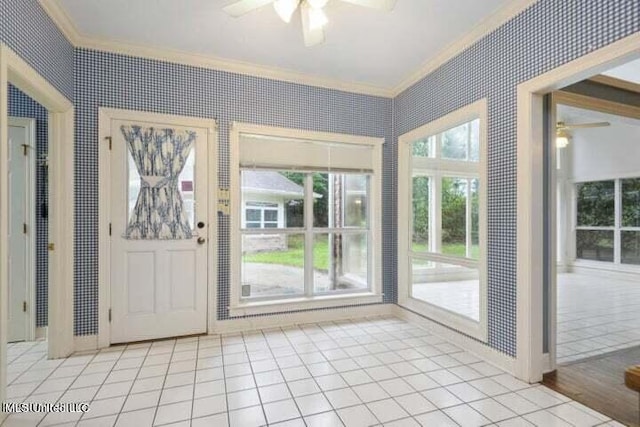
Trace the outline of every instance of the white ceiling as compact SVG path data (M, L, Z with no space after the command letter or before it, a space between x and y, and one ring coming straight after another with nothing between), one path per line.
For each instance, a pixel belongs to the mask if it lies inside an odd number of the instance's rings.
M638 84L640 84L640 60L633 61L605 72L603 74L623 80L624 80Z
M241 18L230 18L221 9L236 0L56 0L66 13L77 31L83 36L151 47L168 49L281 69L315 77L370 85L382 88L393 88L421 68L423 64L437 57L444 49L469 33L484 20L522 0L398 0L396 7L391 13L364 8L334 0L330 1L325 9L330 21L326 28L326 43L309 49L304 46L299 15L288 25L280 20L270 4Z

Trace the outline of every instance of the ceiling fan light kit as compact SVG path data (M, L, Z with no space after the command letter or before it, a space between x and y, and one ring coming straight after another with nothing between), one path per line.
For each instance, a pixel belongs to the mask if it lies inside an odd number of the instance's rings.
M290 22L295 11L298 7L299 3L299 0L274 0L273 5L275 10L281 19L286 23Z
M330 0L240 0L223 8L225 12L234 17L239 17L243 15L268 4L272 3L277 15L286 23L290 23L296 10L300 9L303 30L304 42L307 47L313 46L324 42L324 28L329 21L324 8ZM344 2L360 6L376 9L390 11L395 7L396 0L340 0Z

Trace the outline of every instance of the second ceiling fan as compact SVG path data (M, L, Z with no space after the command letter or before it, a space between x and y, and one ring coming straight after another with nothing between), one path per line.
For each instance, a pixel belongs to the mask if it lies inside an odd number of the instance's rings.
M289 23L296 10L300 9L304 38L304 42L307 47L313 46L324 42L324 26L329 22L324 9L329 0L240 0L225 7L223 10L230 15L234 17L239 17L254 10L273 3L274 9L283 21ZM395 6L397 0L339 0L344 2L366 7L382 10L391 11Z

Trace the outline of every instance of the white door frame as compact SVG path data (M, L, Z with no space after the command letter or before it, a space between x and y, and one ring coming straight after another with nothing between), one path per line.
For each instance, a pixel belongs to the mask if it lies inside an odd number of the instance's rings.
M24 128L27 135L27 144L30 145L26 162L27 179L26 180L27 202L27 243L27 269L25 277L27 278L26 286L27 316L27 324L25 336L26 341L35 341L36 333L36 235L36 153L37 143L35 130L36 122L35 118L8 117L8 126Z
M12 50L4 44L0 44L0 401L5 401L7 380L6 371L7 350L8 294L8 183L7 177L8 157L8 83L12 84L35 100L48 110L49 142L49 241L52 249L49 253L49 271L48 354L49 358L67 357L74 349L73 271L74 263L74 109L72 103ZM7 414L0 413L0 420Z
M543 148L544 139L543 130L543 95L590 77L634 59L640 57L640 33L636 33L623 39L597 50L521 84L517 87L517 278L517 352L516 377L529 382L541 381L544 368L543 363L543 318L544 312L543 289L544 278L542 268L544 259L543 222L545 216L543 199L544 195ZM551 293L550 307L555 306L555 295Z
M111 302L110 241L109 228L111 212L111 199L110 154L109 143L111 135L111 121L139 119L145 121L167 123L177 126L191 126L209 129L207 146L208 166L208 201L207 272L207 332L212 335L217 329L217 260L218 218L217 213L218 189L217 185L218 179L218 126L215 119L210 119L109 108L99 108L99 258L99 285L98 348L106 348L111 344L109 312Z

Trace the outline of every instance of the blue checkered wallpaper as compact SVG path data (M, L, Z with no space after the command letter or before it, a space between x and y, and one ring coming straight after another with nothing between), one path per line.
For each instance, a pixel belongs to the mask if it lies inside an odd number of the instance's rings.
M640 30L640 0L540 0L540 1L399 95L394 101L395 143L398 136L473 102L486 97L489 105L488 142L488 219L488 279L489 345L514 357L516 352L516 87L520 83Z
M232 120L273 126L382 137L391 140L392 100L271 80L90 50L78 49L75 56L76 77L75 96L76 116L76 232L75 303L76 335L97 333L98 281L98 110L99 106L218 119L219 125L219 186L229 186L229 127ZM228 319L229 291L229 217L222 217L219 224L218 319ZM389 207L393 198L388 184L384 189L384 204L387 208L383 214L384 228L384 287L387 303L394 300L394 273L390 259L396 251L391 233L393 226ZM389 144L385 144L385 183L391 182L392 171L388 165L393 164Z
M0 40L21 56L28 63L70 100L73 99L73 62L74 48L39 4L37 0L0 0Z
M36 327L42 327L47 326L48 316L48 253L47 249L48 237L48 221L46 217L47 212L43 209L47 209L48 195L48 184L45 170L37 163L36 168L36 222L35 226L36 240ZM9 108L9 116L14 117L31 118L36 120L36 134L35 149L36 161L45 157L48 152L48 115L46 109L15 87L9 84L8 102Z

